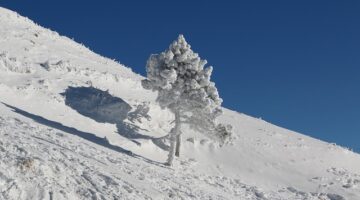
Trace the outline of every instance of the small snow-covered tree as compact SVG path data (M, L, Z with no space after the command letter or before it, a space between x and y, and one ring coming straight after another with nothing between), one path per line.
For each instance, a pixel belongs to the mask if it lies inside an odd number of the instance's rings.
M222 144L230 135L231 126L221 124L217 124L215 119L222 113L221 106L222 101L217 90L214 83L210 81L210 77L213 70L212 66L206 67L207 61L200 59L199 55L191 50L191 46L186 42L183 35L179 35L178 39L171 44L168 50L159 54L151 55L147 62L146 70L147 72L147 79L143 80L142 84L145 89L150 89L154 91L158 91L157 101L162 108L167 108L175 114L175 124L170 133L170 149L167 164L171 166L175 155L179 156L181 140L181 126L185 123L190 125L190 127L211 138L220 141Z

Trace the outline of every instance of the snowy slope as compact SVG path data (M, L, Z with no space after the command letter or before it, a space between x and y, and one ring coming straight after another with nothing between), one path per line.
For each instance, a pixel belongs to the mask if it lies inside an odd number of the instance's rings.
M166 199L327 199L334 200L345 199L356 200L360 199L360 155L336 145L324 142L278 127L259 119L226 109L220 120L233 125L236 140L222 148L190 130L186 130L180 158L176 160L173 169L163 166L167 154L166 146L161 138L166 135L171 128L172 114L159 108L154 101L156 94L141 88L140 80L143 78L121 64L100 56L73 41L54 32L37 25L30 20L4 8L0 9L0 199ZM90 105L94 109L86 113Z

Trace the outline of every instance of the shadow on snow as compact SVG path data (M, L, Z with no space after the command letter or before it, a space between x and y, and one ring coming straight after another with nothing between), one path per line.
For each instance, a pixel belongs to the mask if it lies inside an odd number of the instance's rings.
M25 111L16 107L9 105L5 103L1 102L1 103L10 108L16 113L17 113L23 116L31 119L40 124L59 130L79 137L84 139L101 146L117 152L125 154L129 156L142 159L147 162L158 165L162 166L162 163L160 163L156 161L150 160L142 156L135 154L132 152L121 147L114 145L110 144L108 140L104 138L99 137L94 134L78 130L72 127L69 127L62 124L58 122L52 121L45 118Z
M103 91L93 87L68 87L64 93L60 93L65 97L65 104L79 113L96 121L102 123L107 123L116 124L118 134L130 140L139 146L141 144L134 139L145 139L150 140L161 149L168 150L168 146L163 143L164 136L163 138L157 138L145 135L139 133L140 130L147 131L146 129L142 129L134 123L137 121L146 120L150 120L151 118L148 114L149 108L146 104L138 105L131 113L132 107L121 98L112 96L108 91Z
M106 91L103 91L93 87L68 87L64 93L60 93L65 97L65 104L84 116L88 117L100 123L107 123L116 124L117 130L120 135L129 139L153 139L152 137L145 135L140 134L139 130L145 130L131 123L125 122L124 120L130 117L127 116L133 116L131 119L135 120L136 117L141 118L141 110L136 109L134 112L130 112L132 108L129 104L119 97L115 97L110 94Z

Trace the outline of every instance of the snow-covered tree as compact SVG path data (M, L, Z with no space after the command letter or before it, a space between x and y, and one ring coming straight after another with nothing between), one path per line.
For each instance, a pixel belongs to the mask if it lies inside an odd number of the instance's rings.
M178 39L171 44L168 50L159 54L151 55L147 62L146 70L147 72L147 79L143 80L142 84L145 89L150 89L154 91L158 91L157 101L162 108L167 108L175 114L174 126L169 134L170 138L170 149L167 164L171 166L175 155L179 156L180 152L181 136L181 126L186 123L192 128L207 136L223 143L230 135L231 128L229 125L217 124L215 119L222 113L221 106L222 100L214 83L210 81L210 77L213 70L212 66L206 67L207 61L200 58L198 54L193 52L190 45L186 42L183 35L179 35Z

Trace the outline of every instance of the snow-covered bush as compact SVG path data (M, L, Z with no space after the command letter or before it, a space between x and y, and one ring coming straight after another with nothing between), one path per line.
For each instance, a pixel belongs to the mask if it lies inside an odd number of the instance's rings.
M175 125L170 134L170 149L167 163L171 165L175 154L179 156L181 136L181 125L185 123L190 125L190 127L206 135L223 143L230 135L231 126L218 124L215 119L222 113L221 108L222 99L220 97L214 83L210 81L210 77L213 70L212 66L206 67L207 61L200 58L198 54L193 52L190 45L186 42L183 35L179 35L178 39L171 44L168 50L159 54L151 55L148 60L146 68L147 74L147 79L143 80L142 84L145 89L150 89L154 91L158 91L157 101L161 107L170 109L175 115Z
M8 53L4 52L3 52L1 53L0 54L0 71L10 71L10 72L26 74L33 73L34 71L28 63L24 63L19 61L16 57L10 57Z

